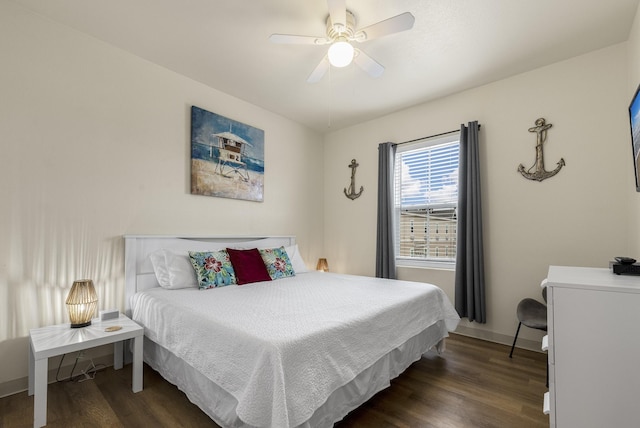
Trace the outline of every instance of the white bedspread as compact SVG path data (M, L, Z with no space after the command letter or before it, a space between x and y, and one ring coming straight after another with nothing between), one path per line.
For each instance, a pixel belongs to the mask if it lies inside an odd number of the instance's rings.
M429 284L325 273L310 272L274 281L204 290L190 289L170 290L156 288L136 294L132 299L133 319L145 326L145 335L187 362L237 399L237 415L245 423L258 427L293 427L307 420L334 390L345 384L388 352L442 319L450 332L456 328L459 318L443 291Z

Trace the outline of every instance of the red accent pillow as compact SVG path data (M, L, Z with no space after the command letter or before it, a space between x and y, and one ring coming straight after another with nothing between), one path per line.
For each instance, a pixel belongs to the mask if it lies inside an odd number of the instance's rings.
M236 276L237 285L263 281L272 281L258 249L240 250L227 248L227 251Z

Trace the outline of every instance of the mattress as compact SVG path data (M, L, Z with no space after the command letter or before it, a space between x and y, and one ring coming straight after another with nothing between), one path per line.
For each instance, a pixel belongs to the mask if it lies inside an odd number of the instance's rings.
M438 342L457 326L459 318L443 291L429 284L316 272L310 272L279 280L205 290L190 289L170 290L156 288L135 294L132 298L132 318L145 327L145 336L159 346L153 351L159 353L162 364L173 360L204 378L228 399L228 410L211 410L211 417L223 426L288 427L303 426L316 418L330 424L337 413L324 409L326 403L343 400L341 413L350 410L348 394L340 399L340 391L360 378L389 359L411 359L394 365L382 383L361 381L359 389L368 384L372 388L353 395L369 396L388 385L388 379L420 357L421 353ZM182 380L183 387L189 389L189 382ZM164 368L164 372L177 374L170 368ZM219 420L219 413L229 413Z

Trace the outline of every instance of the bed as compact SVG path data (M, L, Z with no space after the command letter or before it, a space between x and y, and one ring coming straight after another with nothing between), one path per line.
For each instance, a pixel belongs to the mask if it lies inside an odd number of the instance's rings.
M434 285L313 271L307 270L293 237L215 237L125 236L125 313L145 328L144 359L147 364L180 389L214 421L224 427L330 427L382 389L427 351L440 350L448 333L456 328L459 318L444 292ZM174 277L193 274L197 282L201 276L187 272L185 260L196 260L196 255L228 248L239 249L238 253L286 251L290 275L269 280L204 289L195 286L174 288L167 286L166 265L175 267ZM165 254L167 263L158 265L158 254ZM236 257L234 267L240 268Z

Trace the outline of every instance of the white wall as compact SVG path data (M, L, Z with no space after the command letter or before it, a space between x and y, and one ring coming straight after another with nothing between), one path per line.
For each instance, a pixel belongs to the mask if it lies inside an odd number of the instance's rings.
M623 43L399 112L325 136L325 255L334 271L375 275L377 163L377 144L386 141L400 142L460 128L461 123L477 120L483 125L480 134L483 195L488 323L484 325L463 322L459 331L510 344L517 325L515 309L520 299L527 297L542 299L539 286L550 264L606 267L614 256L628 253L630 243L626 227L629 222L628 198L631 168L627 111L629 92L626 82L627 44ZM525 180L516 170L520 163L529 166L535 162L535 134L527 131L540 116L552 124L544 149L546 169L551 170L562 157L567 165L554 177L542 182ZM398 270L400 278L434 283L442 287L453 301L453 272L406 268ZM349 183L348 164L353 157L360 163L356 179L365 189L363 196L352 202L341 193ZM523 328L521 338L539 341L541 332Z
M98 288L100 309L123 307L123 234L296 235L304 257L312 267L322 251L322 138L305 127L138 58L75 31L32 14L5 0L0 5L0 202L0 385L10 383L9 389L25 385L28 328L68 321L64 301L73 279L92 278ZM190 195L190 107L194 105L265 130L265 187L263 203Z
M634 22L627 44L628 62L627 106L631 102L631 98L640 84L640 14L637 10ZM630 247L628 253L633 258L640 260L640 194L634 190L633 186L629 186L629 195L628 199L629 207L629 213L628 232L631 239ZM628 180L633 181L635 177L633 171L630 171ZM631 144L631 140L629 136L629 144ZM629 156L631 159L631 153L629 150ZM640 4L638 9L640 12Z

